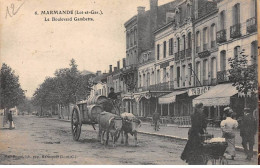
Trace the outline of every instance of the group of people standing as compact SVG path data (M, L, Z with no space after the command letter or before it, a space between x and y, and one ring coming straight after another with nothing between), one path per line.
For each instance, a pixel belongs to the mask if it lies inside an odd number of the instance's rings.
M253 148L255 137L254 137L257 131L257 119L253 116L253 112L251 112L249 108L244 108L244 115L240 122L240 126L235 118L235 114L230 107L226 107L224 110L225 119L221 121L220 125L222 132L222 137L224 138L228 145L225 152L225 155L234 161L236 155L235 150L235 131L238 126L238 124L240 128L240 135L242 139L242 144L247 160L251 160L253 156ZM191 127L188 133L188 140L186 145L181 155L181 159L185 161L189 164L203 164L203 158L201 157L202 149L202 135L208 134L206 130L207 124L206 115L204 112L204 108L202 103L195 105L195 110L191 117Z

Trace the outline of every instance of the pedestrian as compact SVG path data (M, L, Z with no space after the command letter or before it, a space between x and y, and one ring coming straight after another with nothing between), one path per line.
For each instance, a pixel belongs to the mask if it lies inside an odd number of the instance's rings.
M244 149L244 151L247 157L245 158L250 161L253 156L253 152L254 140L255 139L254 137L257 131L257 122L249 108L245 108L244 111L244 115L241 121L240 131L240 135L242 138L242 145ZM249 149L248 147L249 145Z
M191 128L189 129L188 136L188 140L184 149L181 155L181 159L185 161L190 165L199 165L204 164L204 160L201 154L202 154L202 138L201 138L204 133L206 133L206 129L207 125L206 117L203 111L204 111L204 108L202 103L195 105L195 109L194 114L191 115Z
M16 128L14 126L12 114L12 111L10 110L7 117L8 117L9 125L9 129L11 129Z
M159 131L159 127L160 115L157 111L157 108L153 114L152 119L153 119L154 129L155 131Z
M229 107L226 107L224 110L225 116L226 114L226 119L221 121L220 125L223 135L222 135L225 139L228 144L227 148L225 152L226 154L230 156L233 161L236 155L235 150L235 130L238 126L238 121L232 118L232 114L234 114L233 110Z

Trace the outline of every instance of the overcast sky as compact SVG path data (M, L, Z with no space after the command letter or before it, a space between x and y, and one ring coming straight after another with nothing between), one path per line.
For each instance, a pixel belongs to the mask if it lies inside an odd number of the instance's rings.
M20 82L23 89L27 91L26 95L31 97L36 89L44 80L48 76L52 76L56 69L68 67L70 59L74 58L78 66L79 70L88 70L94 72L98 70L107 71L110 64L115 66L117 61L125 57L125 34L124 23L137 13L137 6L145 6L149 11L149 0L66 0L0 0L0 24L1 40L0 61L6 63L14 69L16 74L20 76ZM46 22L43 15L35 15L35 10L39 13L45 10L102 10L104 14L91 16L96 20L93 22ZM11 17L8 15L6 19L7 6L12 16L12 8L13 6L15 15ZM159 0L159 5L164 4L172 0ZM71 17L71 15L51 15L57 17ZM78 15L75 17L91 17L87 15ZM24 4L17 10L22 3Z

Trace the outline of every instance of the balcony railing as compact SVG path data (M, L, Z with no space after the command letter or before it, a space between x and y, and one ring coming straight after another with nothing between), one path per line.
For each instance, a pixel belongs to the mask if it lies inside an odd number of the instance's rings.
M216 46L216 40L212 41L211 42L211 48L215 48Z
M218 31L216 35L217 37L217 41L218 43L222 43L226 41L227 40L226 37L226 29L224 29L219 31Z
M207 51L208 49L208 44L206 43L207 44L203 44L203 51Z
M186 58L191 58L192 56L192 50L193 49L189 48L187 49L186 50Z
M216 78L212 78L211 81L211 85L217 85L217 79Z
M230 27L230 38L237 38L241 36L241 24L240 23L235 25L234 25Z
M149 91L147 90L154 91L170 91L174 89L174 81L168 81L170 82L165 82L161 83L148 86L139 87L138 90L139 92L144 91Z
M257 26L256 19L257 18L253 17L249 19L247 19L247 31L248 33L252 33L257 31Z
M209 81L207 80L203 80L203 86L208 86L209 85Z
M180 51L180 60L184 60L185 58L185 50L181 50L183 51Z
M202 47L198 46L196 48L196 53L199 53L201 48Z
M217 83L221 83L226 82L228 81L227 72L226 70L222 71L217 72Z
M175 61L179 61L180 59L180 55L178 51L176 54L175 52Z

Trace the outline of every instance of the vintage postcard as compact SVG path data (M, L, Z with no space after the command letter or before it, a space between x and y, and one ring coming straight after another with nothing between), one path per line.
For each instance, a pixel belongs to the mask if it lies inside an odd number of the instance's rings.
M258 125L259 121L258 102L258 64L259 46L258 41L260 0L254 0L92 0L0 0L0 61L1 65L0 82L0 165L216 165L258 165Z

